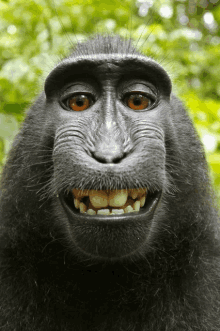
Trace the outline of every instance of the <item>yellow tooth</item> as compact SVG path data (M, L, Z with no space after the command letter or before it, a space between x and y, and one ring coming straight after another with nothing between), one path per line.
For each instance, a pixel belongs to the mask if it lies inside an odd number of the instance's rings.
M79 209L80 201L78 199L74 198L74 204L76 209Z
M135 198L140 197L144 195L145 194L146 194L147 189L145 188L140 188L138 189L131 189L128 191L129 193L128 195L132 197L132 199L137 199Z
M85 204L81 202L79 206L80 210L80 213L85 213L87 210L87 208Z
M138 194L137 190L133 190L131 193L131 195L132 199L136 199L138 195Z
M139 211L140 209L140 201L138 200L139 201L135 201L134 206L133 204L134 211Z
M87 214L91 215L95 215L96 213L96 211L92 209L88 209L87 212Z
M123 214L124 212L124 210L122 209L112 209L112 213L110 214Z
M109 198L109 205L112 207L119 207L123 206L126 202L127 200L128 194L127 190L112 190L114 191L110 191Z
M140 198L140 207L143 207L145 203L146 199L146 197L144 196Z
M108 206L108 196L106 192L105 191L101 191L91 190L89 193L89 197L91 204L92 202L93 207L98 208L103 208Z
M134 211L131 205L130 205L128 206L124 209L125 214L126 213L129 213Z
M101 209L97 211L97 214L104 215L109 215L110 213L109 209Z

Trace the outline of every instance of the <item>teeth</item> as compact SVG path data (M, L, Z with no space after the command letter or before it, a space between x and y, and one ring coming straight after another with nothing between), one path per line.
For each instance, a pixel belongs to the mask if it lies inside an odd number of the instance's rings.
M109 209L101 209L97 211L97 214L104 215L109 215L110 213Z
M95 215L96 213L96 211L92 209L88 209L87 212L87 214L91 215Z
M74 204L76 209L79 209L80 201L78 199L74 198Z
M74 205L76 209L79 209L80 213L86 213L89 215L95 215L97 214L102 215L125 214L123 213L139 212L140 208L144 206L146 200L147 190L146 188L141 188L139 189L133 189L125 190L127 189L119 190L105 190L83 190L73 189L72 192L74 196Z
M85 204L81 202L79 205L80 213L85 213L87 210L87 208Z
M124 210L125 213L129 213L134 211L134 210L131 205L128 205Z
M112 209L112 213L110 214L123 214L124 212L124 210L122 209Z
M133 199L137 199L135 198L140 197L146 194L146 188L140 188L138 189L133 189L129 190L129 194L132 198Z
M145 203L146 199L146 198L144 195L142 198L141 196L140 203L140 207L143 207Z
M99 191L91 190L89 193L89 197L90 201L93 206L93 207L97 208L101 208L109 206L108 205L108 195L107 193L103 191Z
M140 209L140 201L136 201L133 206L134 210L135 211L139 211Z
M112 207L121 207L126 203L128 196L128 191L126 190L113 190L115 191L110 191L109 198L109 205Z
M131 191L131 195L132 199L136 199L138 195L138 192L137 191L133 191L132 193Z

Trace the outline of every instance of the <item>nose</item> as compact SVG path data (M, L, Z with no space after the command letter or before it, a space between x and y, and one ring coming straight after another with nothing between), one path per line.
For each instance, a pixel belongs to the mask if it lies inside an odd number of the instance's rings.
M92 154L93 158L97 160L98 162L103 163L119 163L125 156L125 154L122 148L121 144L119 144L115 141L112 141L108 142L105 141L101 142L96 145L96 149Z

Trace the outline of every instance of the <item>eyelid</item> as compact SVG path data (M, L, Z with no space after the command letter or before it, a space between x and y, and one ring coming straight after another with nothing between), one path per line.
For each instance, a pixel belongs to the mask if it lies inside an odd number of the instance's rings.
M89 92L80 91L78 92L69 92L65 94L65 92L62 96L62 100L64 100L68 99L72 97L74 97L78 95L85 95L93 99L95 99L94 95L93 94Z
M99 96L98 92L98 88L95 83L95 82L90 83L80 82L74 82L76 83L71 83L61 90L60 97L60 99L61 101L74 95L84 94L87 95L91 96L94 102L96 101Z
M124 95L122 96L126 96L136 94L142 95L150 98L156 98L152 92L152 94L148 92L144 91L136 90L131 90L122 94Z
M121 91L124 95L124 93L137 91L141 93L147 93L152 94L156 96L158 94L158 90L154 85L149 82L135 81L134 82L133 80L128 83L122 84L121 89Z
M95 99L94 97L91 93L79 92L75 92L77 93L72 93L71 95L64 99L69 99L73 98L77 96L85 96L89 98L93 103Z

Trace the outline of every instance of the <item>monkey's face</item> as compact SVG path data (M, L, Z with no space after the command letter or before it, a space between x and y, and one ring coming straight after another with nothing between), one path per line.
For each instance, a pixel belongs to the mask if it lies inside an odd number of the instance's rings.
M55 132L53 151L54 174L52 180L52 189L58 193L55 208L63 222L71 242L81 251L94 257L100 258L115 259L143 252L148 246L152 232L154 219L160 211L160 199L169 188L169 179L166 172L166 149L165 142L166 128L170 126L169 120L171 84L169 78L164 70L152 60L136 55L102 54L91 57L87 56L64 60L47 78L45 86L47 112Z

